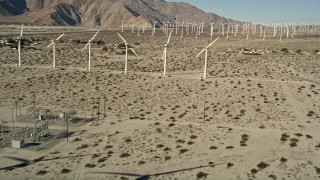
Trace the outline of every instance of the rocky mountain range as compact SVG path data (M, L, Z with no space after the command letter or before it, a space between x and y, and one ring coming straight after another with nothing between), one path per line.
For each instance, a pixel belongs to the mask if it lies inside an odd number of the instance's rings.
M121 19L125 20L125 25L129 25L131 21L144 21L148 22L148 26L151 26L152 21L158 21L160 26L165 21L171 21L203 22L208 23L214 21L216 24L228 22L232 22L234 21L212 13L205 12L187 3L179 2L167 2L163 0L0 0L0 23L22 23L38 25L76 26L93 27L99 26L113 28L121 26Z

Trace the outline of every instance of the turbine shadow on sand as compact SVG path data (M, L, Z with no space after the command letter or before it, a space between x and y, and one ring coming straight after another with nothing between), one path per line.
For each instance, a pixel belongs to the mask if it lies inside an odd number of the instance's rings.
M163 172L159 173L149 174L142 175L144 174L129 173L123 172L94 172L92 173L100 174L113 175L128 176L133 177L137 177L136 180L146 180L151 179L149 178L153 176L157 176L173 174L180 172L189 171L193 170L198 169L209 167L213 167L215 166L227 164L228 163L220 163L218 164L206 165L202 166L187 168L175 170Z

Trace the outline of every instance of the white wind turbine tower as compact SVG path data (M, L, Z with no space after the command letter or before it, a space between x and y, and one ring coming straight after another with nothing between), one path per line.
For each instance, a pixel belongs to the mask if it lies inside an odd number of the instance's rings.
M198 36L198 31L199 29L197 24L195 25L196 27L196 32L195 30L196 34L196 37L195 38L199 37Z
M21 40L23 33L23 26L24 28L23 24L22 24L20 36L17 38L18 42L18 66L21 66L22 62L21 64Z
M203 79L206 79L207 69L207 63L208 49L210 47L220 38L218 36L214 41L207 46L206 45L205 49L204 49L195 57L198 58L204 51L205 53L205 59L204 70Z
M235 27L235 32L234 36L236 37L237 36L238 28L238 24L236 24Z
M124 30L124 22L123 18L121 22L122 28L122 33Z
M137 56L136 52L131 48L128 48L128 44L126 40L118 33L117 33L120 38L122 39L125 44L126 51L125 60L125 69L124 73L127 74L128 60L128 49L130 49L135 55L136 56Z
M176 20L175 24L176 30L176 36L178 34L179 26L179 24Z
M282 24L280 28L281 34L280 32L280 37L279 41L283 40L282 39L283 31L282 29L283 27Z
M156 29L155 31L157 21L153 21L153 25L152 34L152 38L154 36Z
M135 21L131 20L132 25L131 23L132 32L133 34L134 30L134 25Z
M223 22L222 24L222 36L224 36L225 35L224 30L224 28L225 24Z
M141 24L140 20L137 24L138 31L138 35L136 36L140 36L140 28ZM139 27L139 25L140 25L140 26Z
M213 32L214 22L212 22L211 24L210 22L211 30L211 40L213 37Z
M227 27L227 35L226 39L230 38L229 37L230 24L228 22Z
M88 42L81 52L83 52L86 48L88 45L88 60L89 58L88 66L88 70L91 70L91 43L97 35L99 33L99 29L96 33Z
M167 47L170 41L171 37L173 31L170 31L168 40L166 44L164 46L163 61L164 59L164 71L162 75L166 76L164 75L166 75L166 71L167 59Z
M55 50L56 41L57 41L63 37L64 35L64 33L61 35L56 39L51 40L52 42L48 45L47 49L48 48L51 46L53 47L53 61L52 68L55 68L56 66L56 48Z

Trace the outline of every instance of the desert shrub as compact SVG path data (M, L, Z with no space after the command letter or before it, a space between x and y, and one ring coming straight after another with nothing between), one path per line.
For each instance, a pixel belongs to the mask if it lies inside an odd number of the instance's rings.
M147 162L143 161L139 161L138 164L141 165L145 164Z
M175 141L178 143L183 143L181 144L185 143L185 141L181 139Z
M186 144L191 145L195 143L192 141L190 141Z
M281 157L280 162L283 163L287 162L287 159L283 157Z
M251 174L255 174L259 171L258 170L254 168L255 169L251 169Z
M82 144L81 146L77 148L77 150L82 149L84 149L90 146L87 144Z
M108 51L110 49L106 46L101 49L104 51Z
M106 43L105 42L101 40L100 40L96 41L97 46L98 45L102 45Z
M268 177L272 179L272 180L276 180L278 178L274 175L272 174L271 173Z
M113 147L114 146L108 145L104 148L107 149L109 149Z
M191 134L190 139L196 139L198 137L196 135L192 135Z
M77 40L73 40L72 42L78 44L82 43L81 42L80 39L75 39Z
M125 158L130 156L130 154L128 153L122 153L120 156L120 158Z
M66 174L71 172L71 170L65 168L61 170L62 175L63 174Z
M219 148L215 146L211 146L210 149L213 150L217 149Z
M155 147L159 148L163 148L165 146L163 144L159 144Z
M307 135L305 136L309 139L310 139L314 138L310 135Z
M93 164L92 164L86 164L85 167L88 168L93 168L97 166Z
M94 154L90 157L95 158L96 158L100 156L99 154Z
M227 168L229 168L233 166L234 164L229 162L227 165Z
M290 135L288 135L284 133L284 135L283 133L280 139L282 142L283 140L283 142L288 140L289 136Z
M100 163L104 162L109 158L107 157L103 157L99 159L98 158L98 163Z
M170 123L169 126L170 127L174 126L175 124L174 123Z
M182 154L188 151L188 149L184 148L179 150L180 152L180 154Z
M261 162L256 166L260 169L264 169L268 167L270 165L264 162Z
M291 142L289 145L292 147L296 147L297 145L297 143L295 142Z
M48 173L48 171L42 170L39 171L35 174L38 175L44 175Z
M199 179L206 178L208 174L205 173L201 171L196 174L197 179Z

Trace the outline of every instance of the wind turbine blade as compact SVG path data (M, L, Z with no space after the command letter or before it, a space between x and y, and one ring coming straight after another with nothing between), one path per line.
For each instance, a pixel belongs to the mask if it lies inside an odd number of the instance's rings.
M123 40L125 44L128 44L124 38L118 33L117 33L119 37Z
M48 48L54 44L54 42L50 43L47 47Z
M218 36L212 43L208 45L208 47L212 46L219 38Z
M100 30L98 30L95 35L94 35L90 41L93 41L94 39L98 34Z
M60 39L64 36L64 32L63 34L59 36L56 40L56 41Z
M21 38L23 34L23 31L24 25L22 24L20 37Z
M168 41L167 42L167 46L169 44L171 37L173 31L171 31L169 35Z
M131 48L128 48L136 55L134 56L138 56L135 51Z
M206 48L202 50L196 57L197 59L206 49Z
M88 42L81 52L83 52L89 44Z

